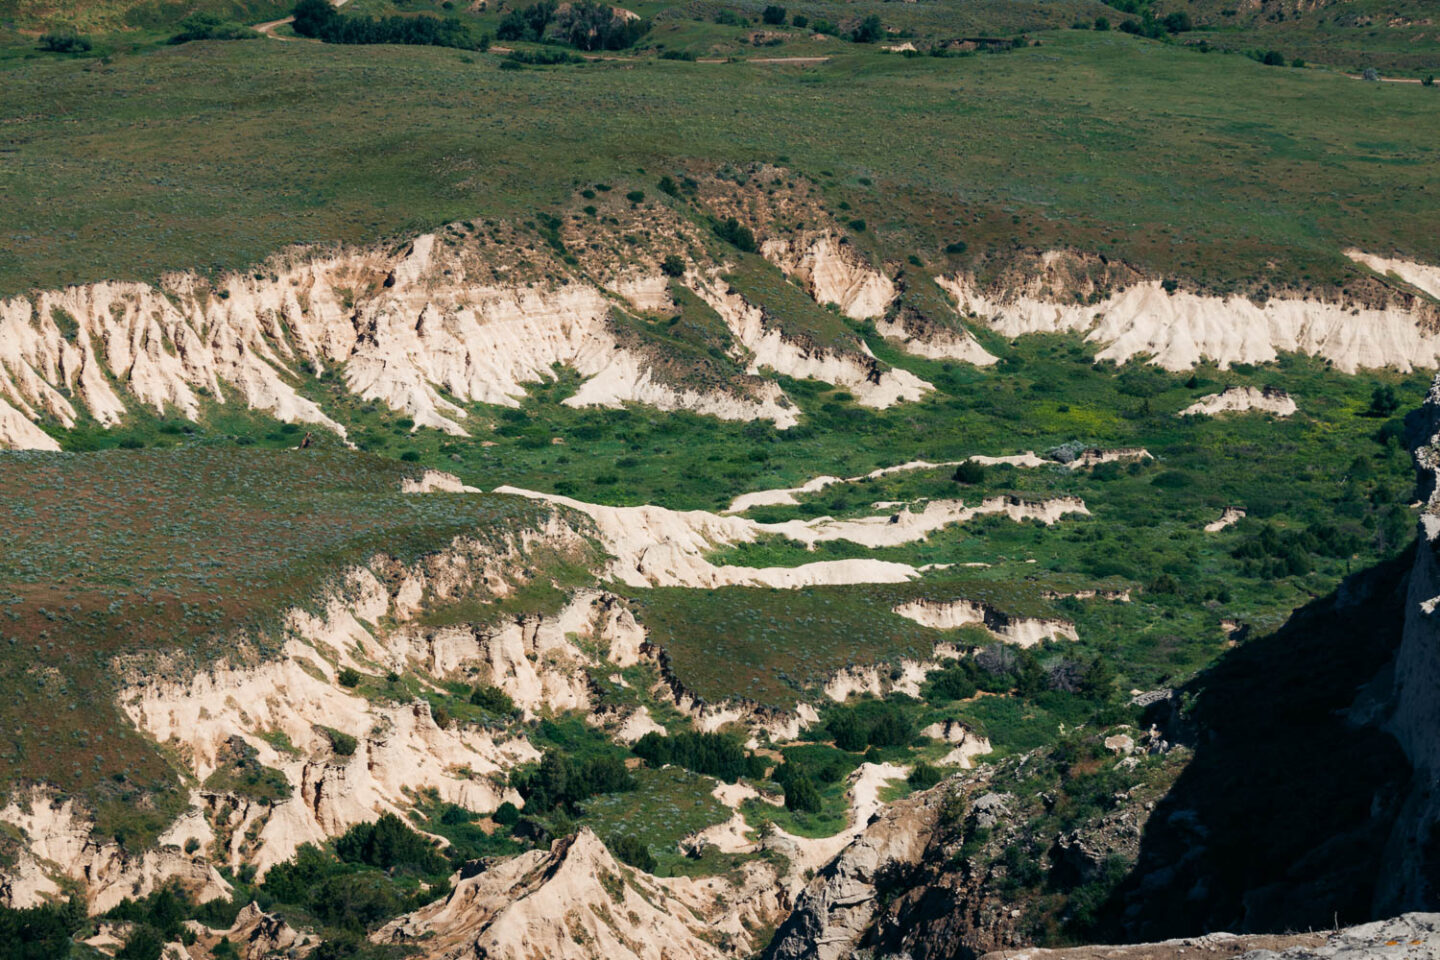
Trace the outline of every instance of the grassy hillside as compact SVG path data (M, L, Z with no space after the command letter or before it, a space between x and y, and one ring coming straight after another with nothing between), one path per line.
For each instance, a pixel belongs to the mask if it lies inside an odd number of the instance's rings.
M1159 0L1153 4L1158 15L1186 11L1199 29L1184 38L1191 41L1200 39L1227 49L1280 51L1289 59L1298 58L1358 73L1371 66L1386 74L1422 77L1440 72L1440 37L1436 34L1435 5L1424 0L1266 0L1255 4L1229 0Z
M292 242L369 239L467 218L556 210L586 181L651 188L661 174L777 157L823 184L832 209L863 220L885 248L937 258L948 243L965 240L973 257L989 249L1066 244L1216 284L1264 279L1323 282L1354 274L1339 252L1351 244L1435 261L1436 193L1425 189L1440 122L1428 87L1360 82L1111 33L1065 30L1041 36L1043 46L958 58L905 57L837 40L824 47L833 60L808 66L642 60L501 71L499 56L430 48L342 47L280 42L197 43L98 60L15 55L1 62L0 148L7 158L0 182L12 210L0 232L0 291L110 277L149 277L166 268L241 268Z
M266 451L234 446L190 446L162 451L121 451L74 455L8 453L0 457L0 525L6 530L6 547L0 554L0 636L8 652L0 667L7 694L0 706L0 727L7 733L0 754L0 785L39 779L91 800L100 815L99 831L143 843L176 812L175 775L159 750L120 715L114 701L116 657L148 664L205 660L222 653L244 655L233 634L239 629L261 647L288 607L309 600L329 578L379 552L402 559L446 547L459 534L500 537L536 521L536 505L516 498L402 495L399 481L417 470L407 465L359 454L318 451Z
M38 30L69 26L87 32L163 30L172 27L185 17L196 12L212 13L229 20L252 22L279 18L287 15L293 3L288 0L0 0L0 24L7 23L24 30Z

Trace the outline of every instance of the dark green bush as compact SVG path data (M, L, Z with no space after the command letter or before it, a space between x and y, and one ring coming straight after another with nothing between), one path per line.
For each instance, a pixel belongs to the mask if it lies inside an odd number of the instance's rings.
M864 18L852 32L850 38L853 42L862 43L872 43L884 38L885 32L880 16L872 14Z
M952 477L953 481L961 484L972 485L984 482L986 475L986 470L983 464L967 460L958 465Z
M723 221L717 220L712 220L712 230L718 237L745 252L755 252L757 247L753 232L735 218L731 217Z
M732 783L750 772L749 759L741 743L736 738L723 734L682 731L668 737L651 731L633 745L632 751L654 768L672 764Z
M171 37L168 43L175 44L206 40L236 40L257 38L261 35L254 30L241 24L226 20L214 14L202 12L195 12L181 21L181 32Z
M802 775L789 782L785 789L785 805L788 810L795 811L817 813L822 809L822 799L813 781L806 775Z
M916 789L926 789L939 783L944 777L944 773L936 767L924 761L920 761L915 764L907 778L907 782Z
M448 865L432 846L432 841L411 829L394 814L386 813L373 823L357 824L335 841L335 850L341 860L386 869L400 869L422 874L434 874L446 870Z
M62 30L42 34L37 44L41 50L58 53L78 53L89 52L92 48L92 43L88 38L80 35L72 30Z
M501 689L491 685L478 685L472 691L469 697L470 704L493 713L504 715L512 715L518 712L512 698Z
M612 854L621 861L644 872L653 873L656 868L656 862L646 843L632 835L621 834L610 837L606 844Z

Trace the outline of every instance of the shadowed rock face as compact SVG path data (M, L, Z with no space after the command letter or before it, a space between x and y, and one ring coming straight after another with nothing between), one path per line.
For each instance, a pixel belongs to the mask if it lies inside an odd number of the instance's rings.
M1193 741L1195 757L1151 817L1135 869L1108 904L1101 934L1110 939L1151 940L1218 930L1253 932L1314 928L1370 919L1377 884L1386 870L1384 846L1409 778L1409 767L1394 738L1373 726L1358 726L1345 715L1365 683L1383 671L1399 646L1405 581L1410 559L1408 555L1352 577L1338 591L1297 611L1280 630L1237 647L1182 692L1198 698L1193 711L1174 733Z

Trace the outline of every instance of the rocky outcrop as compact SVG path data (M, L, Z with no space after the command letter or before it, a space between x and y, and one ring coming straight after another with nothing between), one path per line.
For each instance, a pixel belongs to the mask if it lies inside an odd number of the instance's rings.
M302 958L308 956L322 942L314 934L298 931L277 915L265 912L253 901L239 911L233 924L227 930L215 931L193 920L186 925L195 936L198 946L212 953L222 941L228 941L236 950L242 960L265 960L272 957Z
M185 854L172 833L162 837L159 847L138 854L127 852L120 843L93 839L92 824L71 799L59 800L48 791L38 787L12 799L0 811L0 820L19 829L24 839L17 862L4 871L3 898L7 906L27 907L65 894L59 882L66 879L82 883L91 914L103 913L128 898L145 896L167 882L179 883L199 902L228 898L233 891L203 853Z
M881 317L896 294L895 284L883 274L869 265L846 237L826 232L816 235L804 234L766 239L761 246L762 255L801 283L818 304L835 304L848 317L859 320Z
M658 373L647 357L622 350L609 320L616 294L574 276L547 282L501 282L477 244L440 243L427 233L398 251L354 250L283 257L253 273L229 275L212 284L194 275L169 275L160 284L100 283L0 301L0 444L56 449L33 424L40 419L70 428L84 415L107 427L124 419L131 403L196 420L205 402L225 403L228 396L277 418L345 431L299 389L300 377L338 371L349 391L411 417L416 425L464 434L467 413L452 400L515 405L526 381L548 378L553 364L569 365L589 380L566 403L577 406L636 402L736 419L770 419L783 428L797 420L775 384L755 381L702 390ZM628 276L618 289L649 291L638 278Z
M797 898L795 908L777 932L763 956L768 960L812 959L833 960L854 956L879 908L881 898L891 893L884 886L903 875L903 868L914 865L924 853L950 786L943 785L885 807L865 828L863 832L811 881Z
M1422 506L1414 562L1410 572L1401 645L1394 667L1393 687L1389 692L1388 729L1393 733L1413 766L1413 785L1386 850L1391 870L1377 894L1377 908L1393 912L1430 906L1440 901L1440 857L1434 852L1440 839L1440 713L1440 565L1436 552L1440 544L1440 401L1440 380L1438 376L1421 408L1406 419L1417 472L1417 494Z
M761 246L761 254L802 285L818 304L834 304L845 316L858 320L874 320L877 332L908 353L930 359L956 360L982 366L996 363L996 358L984 349L969 331L960 325L953 308L945 307L947 323L920 315L906 303L897 301L901 288L883 273L871 266L846 236L826 231L817 233L807 232L766 239Z
M1297 405L1287 392L1273 387L1255 388L1256 387L1230 387L1219 393L1205 396L1180 412L1180 416L1215 416L1225 413L1236 413L1254 411L1270 413L1277 417L1288 417L1297 412Z
M1212 933L1197 937L1173 939L1162 942L1049 949L1037 948L1000 951L983 955L980 960L1150 960L1176 960L1201 954L1209 960L1424 960L1440 957L1440 913L1409 913L1394 918L1323 933L1244 934Z
M614 597L585 590L554 615L512 618L463 630L425 629L412 622L419 612L450 601L487 602L511 593L529 564L542 571L545 556L589 557L593 547L565 518L557 514L494 544L460 537L450 547L405 566L380 556L348 572L310 606L288 611L281 648L263 658L246 638L237 636L233 660L203 665L152 657L145 662L117 661L120 708L140 730L166 746L196 780L189 808L144 855L127 855L118 844L93 840L89 815L43 791L0 809L0 819L19 829L25 838L21 859L4 873L9 902L23 906L58 892L62 879L80 882L97 912L173 878L192 888L201 900L230 894L213 866L254 865L259 876L307 842L320 843L359 822L409 809L416 789L431 788L445 800L482 813L517 797L505 787L505 770L539 756L528 741L478 726L438 721L428 702L399 695L367 697L339 682L346 668L369 676L399 673L501 686L530 714L544 705L584 706L589 698L586 659L569 638L582 633L600 646L639 646L638 626ZM239 754L270 770L287 788L251 794L211 777Z
M933 386L908 371L882 364L858 338L851 347L823 346L806 342L788 333L785 326L760 305L750 303L737 290L718 280L696 281L694 290L725 322L737 344L746 350L747 371L754 375L766 368L780 374L801 379L815 379L847 389L860 404L884 410L901 402L919 400Z
M759 568L712 564L706 555L722 547L753 542L762 537L783 537L809 547L823 541L844 540L874 548L915 542L944 527L994 513L1016 521L1033 520L1050 525L1071 514L1089 515L1083 501L1071 496L1035 502L1012 496L989 497L973 508L958 500L932 500L921 509L853 519L818 518L765 524L737 516L698 511L678 511L658 506L614 507L502 485L494 491L549 501L585 514L593 520L607 552L614 558L607 573L633 586L684 586L759 585L782 589L824 584L904 582L919 575L917 568L903 563L864 558L808 563L790 567Z
M1207 533L1213 533L1222 531L1244 519L1247 515L1245 508L1237 506L1228 506L1223 509L1220 517L1204 526L1203 530Z
M1079 640L1074 624L1057 618L1026 618L1005 613L978 602L964 599L941 601L920 599L895 606L894 612L927 627L939 630L952 630L967 626L981 626L1001 640L1022 647L1034 646L1051 639Z
M350 572L343 590L332 595L318 613L293 612L289 638L279 658L252 665L216 665L183 682L137 679L122 692L121 704L137 726L184 757L202 783L215 770L221 751L237 736L256 752L257 762L280 772L291 785L291 797L266 803L232 795L203 795L203 807L215 839L206 838L212 858L231 865L254 864L261 875L305 842L320 842L384 812L404 812L415 789L432 788L444 800L478 812L494 810L503 800L519 800L504 785L505 770L539 756L527 741L471 725L440 723L426 701L363 697L339 684L340 670L405 672L500 687L527 717L542 709L578 709L589 705L588 659L569 638L577 634L593 638L599 646L637 644L638 625L613 596L583 590L555 615L509 618L498 623L427 629L405 624L413 608L436 593L456 590L433 572L457 564L435 557L423 586L413 586L421 573L392 572L385 582L365 567ZM463 565L473 577L488 563L516 564L517 558L470 554ZM347 752L336 747L336 732L352 738Z
M1010 338L1029 333L1074 331L1100 346L1097 359L1123 363L1140 356L1170 371L1188 370L1207 358L1224 368L1236 363L1262 363L1276 360L1280 352L1297 352L1329 359L1341 371L1391 367L1404 371L1438 365L1440 342L1435 303L1401 290L1388 290L1383 297L1353 302L1341 296L1283 294L1258 302L1239 295L1215 296L1180 289L1159 280L1113 272L1105 282L1075 281L1074 255L1055 251L1043 254L1030 272L1010 283L986 284L967 274L940 280L964 310ZM1404 263L1408 276L1428 283L1434 268Z
M578 834L554 842L548 850L536 850L505 860L485 860L469 865L456 876L450 895L384 926L371 937L378 942L411 945L427 960L524 960L534 957L577 960L662 960L674 957L720 960L748 954L757 946L754 931L772 926L784 908L772 867L759 861L745 865L735 878L659 879L618 863L595 834L585 827Z

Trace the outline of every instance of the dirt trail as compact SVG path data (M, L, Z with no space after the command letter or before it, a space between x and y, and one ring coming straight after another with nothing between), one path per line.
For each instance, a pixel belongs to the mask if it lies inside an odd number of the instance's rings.
M280 35L275 32L278 27L293 22L294 17L290 16L281 19L256 25L254 29L269 38L284 42L303 40L314 42L311 38L289 37ZM334 6L338 8L344 6L350 0L334 0Z
M816 57L747 58L739 62L762 64L797 64L804 65L824 63L832 58L828 56L818 56ZM721 64L731 62L725 58L701 58L694 61L698 63L715 64Z
M1409 84L1422 84L1423 80L1415 78L1379 77L1377 82ZM1357 80L1365 80L1364 76L1360 74L1355 74L1347 73L1343 76Z

